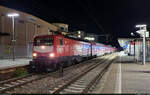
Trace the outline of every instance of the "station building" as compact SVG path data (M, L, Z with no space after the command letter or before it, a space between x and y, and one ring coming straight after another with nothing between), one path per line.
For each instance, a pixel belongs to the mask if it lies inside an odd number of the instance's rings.
M11 58L12 56L12 42L13 32L13 28L12 23L13 25L12 18L8 17L7 15L11 13L17 13L21 16L15 18L14 23L15 21L15 30L14 34L15 42L15 57L31 57L32 55L32 44L34 36L39 35L43 35L55 33L61 30L67 31L68 29L68 25L59 23L53 23L55 24L49 23L39 18L29 14L4 7L5 6L0 6L0 59L5 58Z

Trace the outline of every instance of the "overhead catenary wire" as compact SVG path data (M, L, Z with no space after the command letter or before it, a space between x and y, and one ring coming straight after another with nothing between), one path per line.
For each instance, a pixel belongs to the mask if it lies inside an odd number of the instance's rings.
M104 29L103 29L102 25L100 25L97 19L93 14L89 7L90 6L87 6L80 1L82 0L77 0L78 3L88 15L94 22L98 28L98 29L104 33L105 33Z

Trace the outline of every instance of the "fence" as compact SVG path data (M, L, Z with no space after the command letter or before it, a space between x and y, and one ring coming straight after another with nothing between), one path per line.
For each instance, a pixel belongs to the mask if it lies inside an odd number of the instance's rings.
M129 44L128 52L132 55L136 54L135 55L135 59L138 61L142 61L143 53L143 46L142 41L136 41L135 43L135 47L134 46L134 44ZM147 42L146 40L146 61L150 61L150 43L149 45L150 41L149 39ZM135 53L134 52L134 48L135 48Z
M17 58L32 58L32 44L28 44L27 46L14 46L14 57ZM11 58L13 58L13 46L7 45L0 45L0 59Z

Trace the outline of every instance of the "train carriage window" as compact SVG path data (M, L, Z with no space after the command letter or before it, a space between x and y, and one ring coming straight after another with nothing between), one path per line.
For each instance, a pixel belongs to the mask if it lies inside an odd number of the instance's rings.
M60 38L60 45L63 45L63 40L64 39Z

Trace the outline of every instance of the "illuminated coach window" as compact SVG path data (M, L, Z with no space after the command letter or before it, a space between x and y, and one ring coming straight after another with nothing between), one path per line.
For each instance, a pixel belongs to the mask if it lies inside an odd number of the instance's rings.
M64 39L60 38L60 45L63 45L63 40Z

